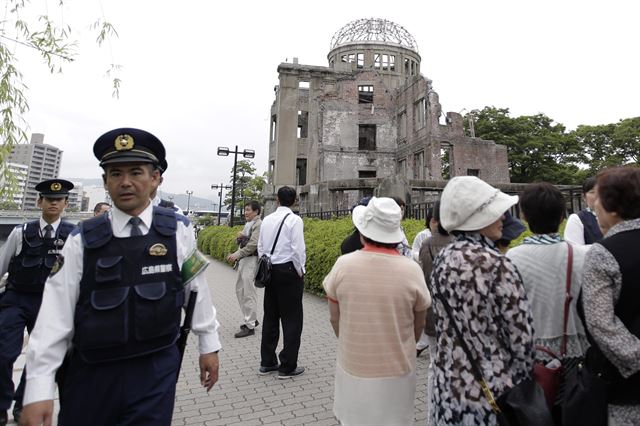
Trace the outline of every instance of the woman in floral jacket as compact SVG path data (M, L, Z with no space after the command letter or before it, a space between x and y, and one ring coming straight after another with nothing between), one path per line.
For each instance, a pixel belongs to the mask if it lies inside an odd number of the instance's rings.
M454 321L474 356L490 389L496 397L529 376L533 363L533 333L531 312L520 276L512 262L498 251L493 242L502 236L502 214L518 201L518 196L509 196L475 177L466 176L452 178L442 193L440 214L443 227L456 236L456 241L443 249L435 259L432 275L433 299L436 321L437 348L434 363L434 391L431 396L433 423L439 425L496 425L497 420L472 370L471 363L465 353L441 299L449 305Z

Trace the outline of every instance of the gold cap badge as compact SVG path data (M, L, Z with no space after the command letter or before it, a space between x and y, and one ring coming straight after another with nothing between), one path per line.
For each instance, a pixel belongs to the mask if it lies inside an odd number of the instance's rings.
M152 256L164 256L166 255L168 251L166 247L162 244L161 243L157 243L157 244L152 245L149 250L149 254Z
M55 182L50 185L50 189L53 191L59 191L63 188L62 187L61 183L57 182Z
M123 134L119 136L118 136L115 141L115 147L116 151L125 151L133 149L134 145L134 140L132 136L127 134Z

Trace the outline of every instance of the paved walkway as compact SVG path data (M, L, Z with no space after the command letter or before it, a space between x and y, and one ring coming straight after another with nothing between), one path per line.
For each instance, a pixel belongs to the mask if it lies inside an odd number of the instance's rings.
M261 327L258 327L256 335L238 339L233 337L242 321L235 293L236 272L226 264L213 260L206 272L214 305L216 306L223 348L220 353L220 379L208 394L199 384L197 339L191 334L177 387L177 395L172 425L339 425L332 412L336 345L336 339L329 322L326 300L305 293L303 301L304 309L304 326L298 364L307 368L305 374L294 379L277 380L274 375L260 376L256 374L260 361L259 351ZM415 404L415 424L426 424L426 382L428 358L426 350L418 360L418 383ZM24 353L14 365L14 383L18 382L24 363ZM261 322L263 290L259 290L259 318Z
M211 291L213 302L217 309L223 348L220 353L220 380L208 394L200 387L197 365L197 339L191 337L178 386L176 402L172 425L339 425L332 412L336 346L336 339L329 322L326 300L309 294L304 294L304 325L298 364L307 368L303 376L286 380L277 380L274 375L260 376L256 374L260 361L259 351L261 326L255 335L239 339L233 337L242 321L235 293L235 271L225 264L213 260L206 272ZM426 376L428 358L426 350L418 360L418 385L415 404L415 418L417 424L426 424ZM259 289L259 318L262 319L262 301L263 291Z

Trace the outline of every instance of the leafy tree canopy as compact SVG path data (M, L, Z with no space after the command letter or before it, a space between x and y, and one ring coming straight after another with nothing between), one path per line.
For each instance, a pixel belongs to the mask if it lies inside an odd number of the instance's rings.
M474 114L476 136L494 141L507 146L511 181L518 183L546 181L558 184L580 184L587 176L592 175L603 167L638 162L640 154L640 117L626 119L614 124L591 126L579 126L575 131L567 132L565 126L542 113L530 116L510 117L508 108L486 107ZM466 121L470 118L467 114Z

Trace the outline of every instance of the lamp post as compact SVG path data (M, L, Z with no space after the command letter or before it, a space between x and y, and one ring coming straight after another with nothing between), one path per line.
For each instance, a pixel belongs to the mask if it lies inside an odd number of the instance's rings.
M218 196L219 194L219 203L218 222L217 224L219 227L221 219L222 201L223 190L227 188L227 190L232 188L231 186L220 183L219 185L217 184L213 184L211 185L211 189L219 189Z
M246 149L242 151L238 151L238 146L236 145L234 151L230 151L230 149L226 147L218 147L217 152L217 156L227 156L231 153L235 154L234 155L233 175L232 180L232 193L231 204L230 208L231 216L229 223L229 226L233 226L234 215L235 211L235 190L236 184L237 162L237 158L238 154L242 154L244 158L255 158L255 151Z
M189 214L190 202L190 198L193 193L193 190L186 190L186 194L188 195L187 212L186 211L187 217Z

